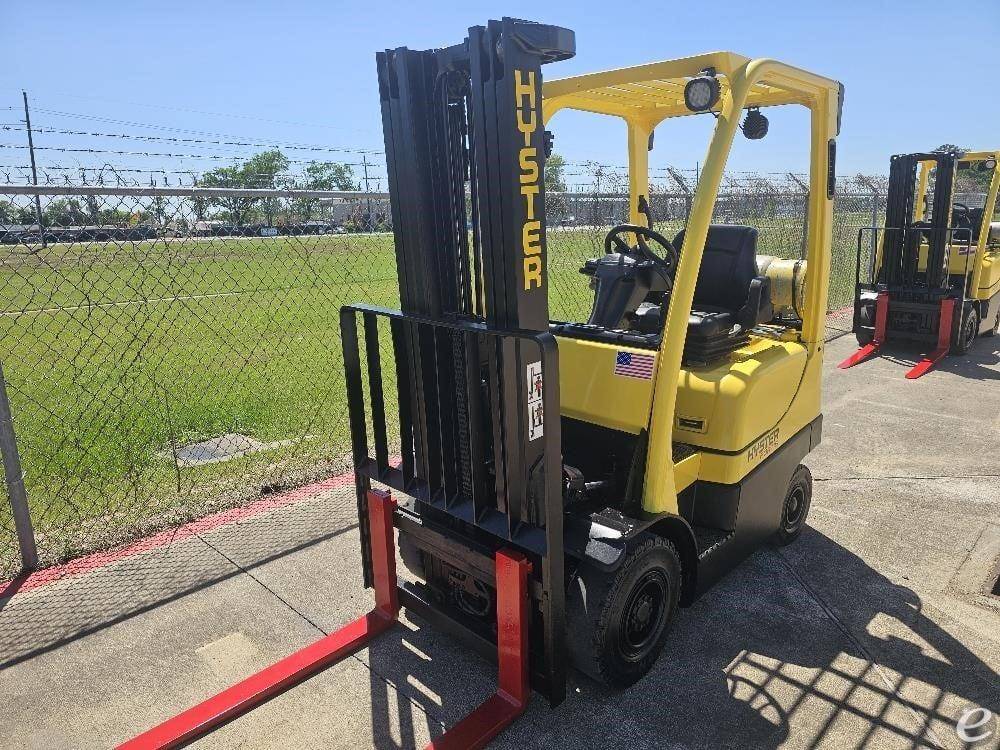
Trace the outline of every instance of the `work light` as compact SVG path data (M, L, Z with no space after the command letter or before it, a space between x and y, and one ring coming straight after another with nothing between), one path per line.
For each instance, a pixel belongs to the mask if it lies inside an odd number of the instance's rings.
M709 110L718 102L720 95L720 82L714 75L701 75L690 80L686 83L684 93L685 104L688 109L695 112L701 112Z
M748 108L742 127L744 135L747 139L755 140L764 138L768 132L769 122L767 118L755 107Z

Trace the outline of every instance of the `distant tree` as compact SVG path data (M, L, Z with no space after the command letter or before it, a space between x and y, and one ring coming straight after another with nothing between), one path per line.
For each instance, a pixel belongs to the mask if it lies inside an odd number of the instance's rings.
M8 201L0 201L0 224L35 224L36 218L33 210L25 206L20 206Z
M557 153L553 153L545 160L545 190L548 192L565 192L567 188L564 177L565 161L564 157Z
M289 167L289 160L277 149L259 153L238 165L217 168L202 175L201 186L208 187L223 187L245 189L272 189L277 187L277 177ZM262 200L257 197L214 198L212 202L225 210L229 220L238 225L247 223L255 206Z
M360 186L355 181L355 176L352 168L349 164L334 162L323 162L309 165L305 170L303 177L295 182L294 187L303 190L330 190L349 191L358 190ZM295 214L305 220L311 219L319 204L318 198L303 198L294 201L293 210Z
M564 176L565 158L556 153L552 153L545 161L544 174L544 184L546 195L545 202L546 214L549 221L558 221L565 218L567 203L563 194L567 191L567 187Z
M305 170L303 188L310 190L332 190L347 191L361 189L356 181L353 169L349 164L334 162L323 162L309 165Z
M47 226L78 226L86 224L89 215L84 203L75 198L61 198L52 201L46 205L43 211L43 218Z
M987 192L992 176L992 169L987 167L985 162L971 162L968 169L964 169L959 173L961 177L960 182L956 186L956 192ZM962 147L951 144L944 144L934 149L934 153L944 153L952 151L964 154L973 149Z

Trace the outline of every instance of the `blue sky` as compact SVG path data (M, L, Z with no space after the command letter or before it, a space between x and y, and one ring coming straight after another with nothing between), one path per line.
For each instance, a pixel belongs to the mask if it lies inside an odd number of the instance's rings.
M1000 60L994 35L1000 27L1000 2L972 0L951 6L938 2L727 2L704 3L510 2L506 3L328 2L289 0L279 3L175 0L156 2L4 2L0 17L4 32L5 62L0 87L0 124L19 120L20 90L25 87L33 99L33 125L58 129L198 138L184 130L274 141L381 150L382 144L374 61L376 49L404 45L419 49L459 42L467 27L505 14L568 26L577 32L577 58L545 68L550 78L720 49L776 58L841 80L847 88L839 172L885 172L889 154L931 148L945 141L974 147L1000 147L1000 97L985 95L1000 79ZM222 156L227 160L38 151L43 165L86 166L107 162L121 166L205 169L250 151L246 147L146 142L42 132L35 145ZM805 119L789 107L773 114L771 132L766 141L739 143L729 166L772 173L802 169L805 164ZM557 150L573 161L625 162L623 128L598 116L574 116L553 120ZM691 168L703 157L711 121L704 116L659 129L652 163ZM0 149L0 164L26 164L24 150ZM2 131L0 143L23 144L23 132ZM311 152L287 152L302 161L317 157ZM359 153L341 158L360 163ZM381 164L379 154L365 157Z

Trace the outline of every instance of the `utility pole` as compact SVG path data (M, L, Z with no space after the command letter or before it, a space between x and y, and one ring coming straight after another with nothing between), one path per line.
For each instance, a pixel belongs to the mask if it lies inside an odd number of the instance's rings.
M369 184L368 165L366 155L364 152L362 155L362 161L364 176L364 180L366 196L367 210L367 221L370 230L373 229L374 225L372 214L371 195Z
M28 144L33 184L36 188L38 186L37 171L33 142L27 93L22 90ZM46 242L41 210L39 193L35 192L35 198L36 220L38 225L42 248L46 247Z

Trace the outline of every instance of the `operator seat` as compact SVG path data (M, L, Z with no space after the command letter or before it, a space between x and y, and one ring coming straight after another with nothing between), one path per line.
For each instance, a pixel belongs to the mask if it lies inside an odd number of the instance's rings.
M775 315L770 299L770 279L758 275L756 260L756 247L758 234L756 228L737 225L712 224L709 228L689 319L684 359L692 364L706 364L744 345L749 340L749 330L758 324L770 321ZM685 230L680 230L672 244L680 250L683 245Z

